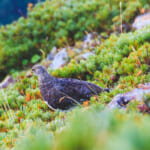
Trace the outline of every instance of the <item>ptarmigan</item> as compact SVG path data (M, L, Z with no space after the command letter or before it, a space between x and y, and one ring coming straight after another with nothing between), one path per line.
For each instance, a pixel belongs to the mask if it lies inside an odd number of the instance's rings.
M92 83L88 83L90 82L80 80L68 78L58 78L54 77L49 74L44 66L40 65L34 65L32 69L33 73L38 76L40 90L42 97L48 106L53 110L59 109L64 110L66 110L74 106L83 102L84 101L89 100L91 96L96 95L104 91L109 91L109 89L104 89Z

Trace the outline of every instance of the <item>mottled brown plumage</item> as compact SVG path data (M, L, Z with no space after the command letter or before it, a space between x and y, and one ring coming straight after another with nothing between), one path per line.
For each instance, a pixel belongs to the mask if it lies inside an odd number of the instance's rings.
M88 100L89 100L91 96L96 95L97 95L103 91L109 91L109 89L103 89L100 87L92 83L85 81L74 79L68 78L70 79L64 78L56 78L49 75L46 69L46 68L41 65L35 65L32 69L33 72L38 76L40 91L42 96L44 100L50 108L54 110L57 109L66 110L73 106L83 102L83 101Z

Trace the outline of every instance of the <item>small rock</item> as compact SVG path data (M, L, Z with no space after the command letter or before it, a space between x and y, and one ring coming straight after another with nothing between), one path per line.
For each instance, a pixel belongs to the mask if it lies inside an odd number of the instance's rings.
M78 56L77 55L77 59L82 59L86 60L89 56L94 56L94 53L90 52L87 52L82 54Z
M87 36L84 37L84 41L82 46L84 50L85 49L89 48L92 49L96 47L96 46L101 44L101 38L98 34L97 32L92 32L94 33L88 33Z
M0 89L5 88L6 88L11 84L15 83L16 81L11 77L13 76L9 76L5 78L0 84Z
M133 22L132 27L136 29L140 29L146 27L148 25L150 25L150 13L145 13L147 14L137 16L135 19L134 24Z
M90 42L92 39L92 33L88 33L84 38L84 40L82 41L86 42Z
M98 35L98 33L96 32L92 32L94 33L88 33L84 38L84 42L89 42L93 39L95 39Z
M108 109L121 108L126 108L126 103L127 105L130 101L134 100L138 101L142 101L144 94L150 93L150 83L146 83L146 84L141 86L140 84L139 88L136 88L133 90L124 94L119 94L115 96L112 100L107 106Z
M62 50L55 55L54 59L50 65L51 68L53 69L57 69L62 67L67 63L68 59L68 55L66 49L67 48L63 48Z
M75 54L76 55L80 54L82 51L82 49L80 48L73 48L72 50Z
M57 53L57 48L55 47L53 47L47 57L47 61L50 61L54 59L54 57Z

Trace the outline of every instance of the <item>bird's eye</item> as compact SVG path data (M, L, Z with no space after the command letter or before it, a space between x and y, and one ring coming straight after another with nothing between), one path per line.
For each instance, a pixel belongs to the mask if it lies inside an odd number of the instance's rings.
M35 70L33 67L32 69L33 73Z

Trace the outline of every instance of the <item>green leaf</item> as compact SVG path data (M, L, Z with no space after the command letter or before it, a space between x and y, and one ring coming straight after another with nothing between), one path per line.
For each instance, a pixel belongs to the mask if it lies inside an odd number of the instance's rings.
M22 63L24 66L28 64L29 61L26 59L25 58L22 62Z
M34 63L38 62L41 58L41 56L40 56L36 54L37 55L35 55L31 58L31 62Z

